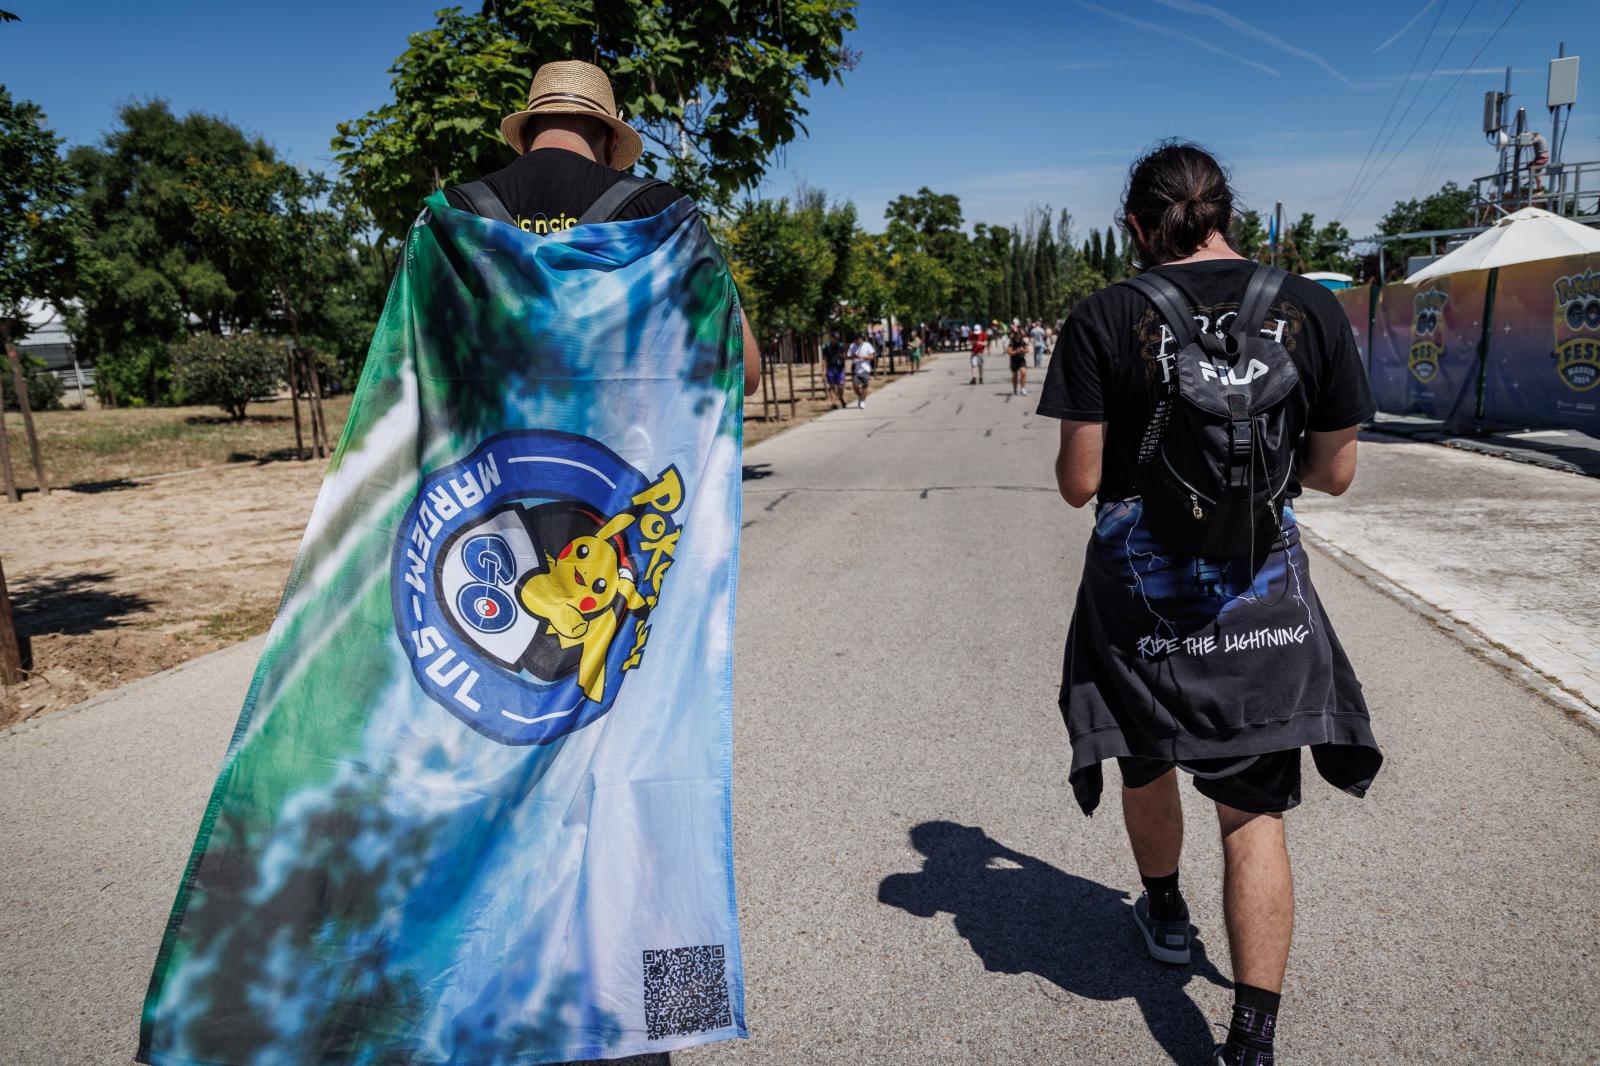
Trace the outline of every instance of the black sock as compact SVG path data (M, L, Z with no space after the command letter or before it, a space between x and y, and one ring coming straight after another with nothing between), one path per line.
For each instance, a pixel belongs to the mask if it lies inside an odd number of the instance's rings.
M1239 982L1235 988L1235 1000L1232 1020L1222 1056L1225 1066L1274 1066L1273 1044L1281 995Z
M1162 877L1140 876L1149 899L1149 912L1152 919L1158 921L1177 921L1186 917L1187 909L1179 888L1179 873L1175 870L1172 874Z

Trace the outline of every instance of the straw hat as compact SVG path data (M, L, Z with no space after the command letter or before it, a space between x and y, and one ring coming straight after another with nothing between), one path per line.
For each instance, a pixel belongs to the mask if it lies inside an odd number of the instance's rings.
M638 133L620 117L608 77L600 68L584 61L558 61L544 64L537 70L530 89L526 108L504 117L500 129L507 143L519 154L525 154L529 149L531 139L527 132L528 122L536 115L577 115L595 118L610 127L617 136L607 165L618 170L626 170L636 162L642 153L642 142Z

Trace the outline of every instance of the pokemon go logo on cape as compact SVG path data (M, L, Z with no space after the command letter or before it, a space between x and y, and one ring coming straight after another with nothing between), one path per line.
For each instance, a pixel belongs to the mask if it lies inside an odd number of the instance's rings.
M1414 311L1412 327L1412 341L1408 355L1408 363L1411 374L1420 382L1428 383L1437 375L1444 348L1439 339L1441 319L1449 300L1449 292L1438 289L1431 289L1414 295Z
M1600 273L1589 272L1557 279L1554 284L1556 313L1554 358L1556 371L1566 385L1574 391L1586 392L1600 385Z
M428 475L406 514L392 559L392 593L396 624L416 676L426 694L475 730L505 744L548 743L609 711L628 672L640 666L651 630L650 616L657 604L683 528L676 517L685 499L681 477L674 466L649 479L594 440L552 431L514 431L490 438L464 459Z

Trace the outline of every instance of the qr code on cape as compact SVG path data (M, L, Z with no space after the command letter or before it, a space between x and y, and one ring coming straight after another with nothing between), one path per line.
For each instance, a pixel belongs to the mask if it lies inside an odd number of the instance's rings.
M732 1026L726 971L725 949L722 944L643 951L644 999L648 1040L686 1035Z

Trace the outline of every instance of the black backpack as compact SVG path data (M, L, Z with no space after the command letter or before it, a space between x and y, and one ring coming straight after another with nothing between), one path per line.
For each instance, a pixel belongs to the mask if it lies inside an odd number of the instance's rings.
M611 185L579 218L577 224L581 225L614 220L641 194L664 183L656 179L633 175L626 175ZM515 219L489 185L481 179L456 186L455 190L469 203L473 212L483 217L516 225Z
M1150 272L1125 281L1150 300L1175 340L1176 354L1161 359L1162 389L1139 448L1135 478L1148 524L1156 539L1174 550L1209 558L1258 557L1279 540L1288 483L1295 466L1299 427L1304 424L1305 397L1294 360L1282 344L1259 331L1286 276L1284 272L1262 265L1251 274L1239 309L1224 333L1213 323L1200 334L1186 298L1169 280Z

